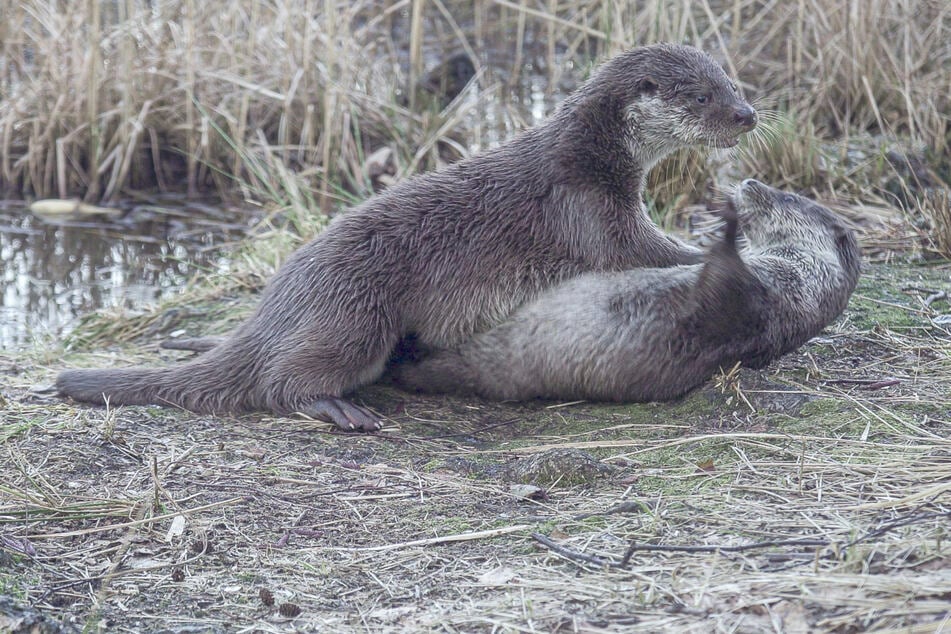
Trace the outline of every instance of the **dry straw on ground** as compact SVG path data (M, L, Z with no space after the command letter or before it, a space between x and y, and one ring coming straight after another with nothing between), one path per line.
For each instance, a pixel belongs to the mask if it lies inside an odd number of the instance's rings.
M111 409L78 407L28 391L62 359L0 357L0 368L7 376L0 453L0 592L46 615L96 631L296 631L320 628L336 631L835 632L941 632L950 624L948 533L951 510L951 395L951 332L948 328L947 269L871 264L844 318L805 348L763 372L730 371L684 402L660 405L509 404L412 396L377 386L358 396L388 417L387 429L374 437L328 432L325 424L263 416L221 419L150 407ZM155 363L155 341L166 335L139 333L128 351L70 355L71 364Z

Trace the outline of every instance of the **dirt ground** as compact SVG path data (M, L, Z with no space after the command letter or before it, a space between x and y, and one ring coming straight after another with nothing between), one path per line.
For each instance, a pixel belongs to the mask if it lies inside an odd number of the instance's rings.
M609 406L581 403L494 404L473 400L419 397L383 387L366 388L357 398L388 417L384 431L370 436L335 433L322 423L262 416L222 419L154 407L97 408L75 405L35 391L65 366L159 362L155 343L168 334L163 328L122 347L0 355L2 413L0 421L0 631L184 632L399 631L462 632L951 632L951 307L938 291L951 289L951 264L870 263L845 315L818 338L764 371L740 370L717 377L702 390L677 403Z

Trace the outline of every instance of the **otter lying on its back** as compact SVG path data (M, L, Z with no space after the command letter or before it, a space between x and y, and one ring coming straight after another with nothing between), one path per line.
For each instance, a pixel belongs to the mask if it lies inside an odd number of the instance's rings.
M584 272L620 270L636 266L666 266L700 260L698 251L666 236L647 218L642 201L644 177L656 162L677 148L695 145L729 147L756 125L756 115L718 64L702 52L688 46L658 45L631 50L606 62L550 118L499 147L431 173L404 180L335 219L322 234L293 254L270 281L253 316L226 339L198 359L172 367L65 371L56 380L61 393L79 400L112 405L158 403L211 414L266 410L282 415L297 412L331 420L343 429L378 429L378 416L341 398L344 394L379 377L396 343L411 334L424 345L451 347L505 319L513 309L554 284Z
M779 191L749 179L737 188L732 206L724 216L727 222L725 238L711 249L704 264L663 269L647 268L618 273L581 275L549 290L498 326L453 349L438 350L417 363L399 363L391 370L398 384L426 392L472 393L495 400L524 400L532 398L649 401L674 399L701 385L720 368L729 368L737 362L756 369L805 343L843 311L860 275L860 255L855 236L827 209L803 197ZM735 244L737 217L749 245L740 255Z

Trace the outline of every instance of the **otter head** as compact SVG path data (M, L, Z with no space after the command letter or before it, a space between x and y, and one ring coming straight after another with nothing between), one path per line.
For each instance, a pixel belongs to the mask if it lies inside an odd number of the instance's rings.
M753 179L746 179L734 191L733 202L737 210L742 231L752 251L763 252L790 246L807 252L811 256L841 270L843 275L843 281L851 290L857 281L860 268L860 252L855 235L832 211L805 197L773 188Z
M613 58L601 67L589 83L608 93L613 102L620 105L631 151L647 162L652 163L673 150L688 146L731 147L737 144L741 135L754 129L757 123L757 113L739 93L736 85L709 55L693 47L682 45L660 44L632 49Z

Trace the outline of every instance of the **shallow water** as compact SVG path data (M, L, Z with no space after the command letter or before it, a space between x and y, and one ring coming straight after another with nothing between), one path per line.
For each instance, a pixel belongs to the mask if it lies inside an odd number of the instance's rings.
M0 348L7 350L23 349L37 342L60 337L69 331L78 316L103 308L120 308L135 311L181 291L191 277L202 271L228 269L229 258L222 245L243 233L243 225L190 219L186 222L179 217L151 212L118 221L95 219L52 224L35 217L20 202L0 206Z
M191 277L205 270L220 271L228 268L229 258L222 246L243 236L251 222L239 210L216 211L214 206L176 200L156 211L154 207L133 208L121 221L99 217L54 224L33 216L22 202L0 201L0 350L15 350L60 338L71 330L77 318L97 309L112 308L139 311L181 291ZM467 99L477 101L479 106L467 110L464 144L471 154L503 142L518 130L535 124L545 118L576 82L571 64L567 63L554 90L548 90L548 80L536 72L528 62L517 81L489 70L479 84L471 86ZM479 94L483 84L491 87L489 95ZM227 224L237 217L245 220Z

